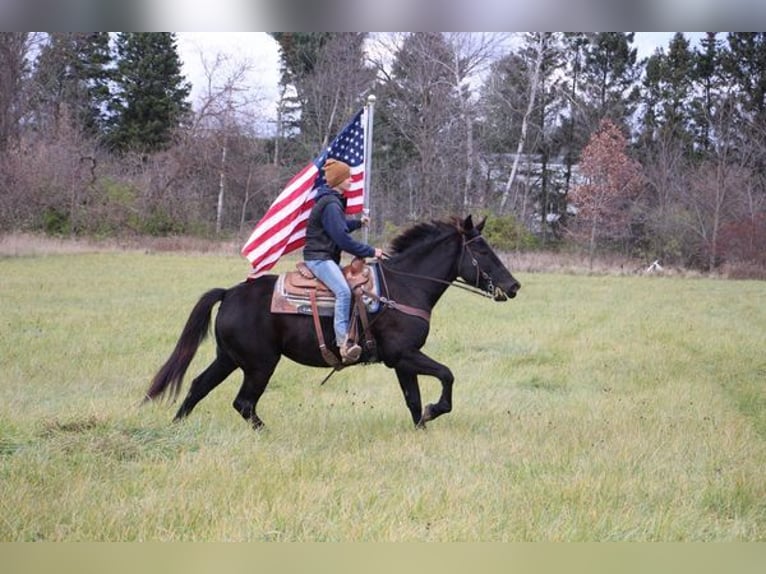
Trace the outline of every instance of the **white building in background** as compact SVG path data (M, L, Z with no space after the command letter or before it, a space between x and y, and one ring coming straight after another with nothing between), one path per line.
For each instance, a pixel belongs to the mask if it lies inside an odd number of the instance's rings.
M571 217L577 215L577 206L568 201L568 191L585 181L579 170L579 165L572 164L567 183L567 166L564 157L551 158L545 167L546 176L548 210L543 210L543 164L540 154L522 154L519 158L517 170L506 203L505 213L513 213L522 220L529 230L537 234L542 233L543 213L550 230L554 229L557 223L565 216ZM484 155L480 161L481 174L485 183L484 195L487 205L497 205L506 191L516 153Z

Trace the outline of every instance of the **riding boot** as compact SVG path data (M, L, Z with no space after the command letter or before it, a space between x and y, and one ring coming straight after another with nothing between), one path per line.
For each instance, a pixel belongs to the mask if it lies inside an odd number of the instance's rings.
M359 345L345 337L339 346L339 349L342 361L346 365L354 363L358 361L361 355L362 349Z

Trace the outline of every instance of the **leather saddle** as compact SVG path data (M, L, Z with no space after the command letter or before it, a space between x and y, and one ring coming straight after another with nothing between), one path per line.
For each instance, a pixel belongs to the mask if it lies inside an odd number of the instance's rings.
M312 314L311 303L311 292L314 291L319 314L323 316L332 316L334 312L335 297L333 293L326 285L316 278L303 261L296 264L296 270L287 272L279 275L275 285L271 303L271 311L275 313L302 314ZM362 258L354 258L349 264L343 267L343 273L355 297L363 292L373 293L377 297L368 297L361 295L368 312L373 313L378 312L379 302L378 297L380 293L378 275L374 264L367 264Z

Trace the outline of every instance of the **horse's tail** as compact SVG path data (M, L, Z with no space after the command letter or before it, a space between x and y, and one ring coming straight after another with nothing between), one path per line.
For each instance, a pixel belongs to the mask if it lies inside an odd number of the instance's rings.
M174 349L170 356L154 377L144 398L144 402L150 401L164 394L170 387L173 399L177 398L181 388L183 378L200 345L208 335L212 310L215 304L223 300L227 290L222 288L216 288L204 293L193 309Z

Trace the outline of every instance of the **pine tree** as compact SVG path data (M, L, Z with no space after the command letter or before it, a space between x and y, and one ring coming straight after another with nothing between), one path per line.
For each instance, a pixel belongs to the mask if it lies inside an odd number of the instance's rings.
M724 58L724 67L735 88L737 99L736 111L738 117L734 118L729 140L731 142L733 161L727 157L728 163L737 163L750 175L746 186L740 186L739 202L744 209L740 208L736 216L742 224L755 228L766 220L766 147L766 33L762 32L753 33L737 32L727 34L729 49L728 58ZM750 239L755 242L755 236Z
M677 32L670 43L666 63L666 72L667 76L664 95L665 102L664 117L668 129L679 139L688 144L691 140L689 111L691 102L694 61L689 42L682 32Z
M30 41L32 34L28 32L2 32L0 36L0 152L4 151L9 144L20 134L20 121L23 111L23 94L24 85L28 72L28 56L30 49Z
M748 115L747 119L755 123L766 121L766 32L734 32L727 35L730 55L726 62L727 71L738 87L744 110Z
M689 152L691 151L692 134L691 117L694 69L694 56L688 41L682 33L676 33L669 45L668 52L659 49L647 60L642 88L644 109L641 139L643 146L649 146L660 139L672 138Z
M306 78L311 77L320 58L320 53L328 41L333 37L333 33L324 32L320 33L275 32L270 34L280 45L281 76L280 81L283 93L288 93L287 87L292 86L295 90L295 94L284 98L280 104L282 108L282 131L287 133L304 131L301 120L304 116L303 111L310 116L313 112L309 109L311 104L303 92Z
M300 162L314 155L331 140L363 104L362 95L369 90L374 78L374 72L366 67L363 46L367 33L271 33L281 48L282 76L280 81L285 94L289 85L294 89L295 96L286 98L281 102L282 132L298 134Z
M567 66L564 73L564 83L562 87L562 93L567 101L568 108L561 126L562 133L559 137L564 152L565 170L565 180L564 189L566 194L571 189L573 167L578 160L581 152L587 142L588 133L584 124L581 101L582 97L582 72L584 65L584 52L588 42L587 33L565 33L563 43L563 53Z
M727 34L729 51L724 60L724 69L735 90L737 115L734 119L731 141L736 142L737 159L741 164L751 167L754 171L759 193L766 197L766 120L766 33L737 32Z
M110 95L108 83L111 77L110 63L109 34L104 32L80 33L50 33L49 40L41 49L36 62L34 78L33 105L37 115L37 128L44 129L48 123L52 129L59 130L62 114L66 114L75 127L92 136L98 135L104 129L106 108Z
M517 52L511 52L494 62L491 66L485 82L481 87L480 98L483 111L482 125L483 131L483 149L485 153L494 154L507 152L515 148L520 136L523 113L529 96L529 83L528 64Z
M712 143L711 121L719 98L719 94L723 85L722 58L724 51L722 47L722 41L717 37L718 33L709 31L700 43L701 47L695 51L695 62L693 74L694 83L698 86L699 95L692 103L691 115L694 129L694 139L697 149L704 154L710 150Z
M187 99L191 88L181 73L181 62L177 52L175 35L171 33L119 33L116 40L117 62L116 92L110 106L111 114L108 141L114 149L121 151L132 150L146 153L165 148L171 141L174 130L182 126L190 109Z
M562 33L535 33L540 44L543 56L541 61L540 78L540 95L537 106L537 142L532 150L540 156L540 187L537 201L543 244L547 240L549 225L554 231L558 225L553 225L566 210L565 183L556 180L554 172L549 169L549 165L556 157L559 150L560 142L555 133L558 118L563 102L560 97L564 86L561 77L561 71L564 64L563 55ZM535 42L533 37L529 42Z
M608 117L621 124L626 124L634 111L638 96L636 83L640 69L637 63L637 50L632 45L635 33L609 32L590 34L590 41L585 50L585 60L583 70L583 87L588 97L587 105L591 112L591 131L595 129L601 119Z

